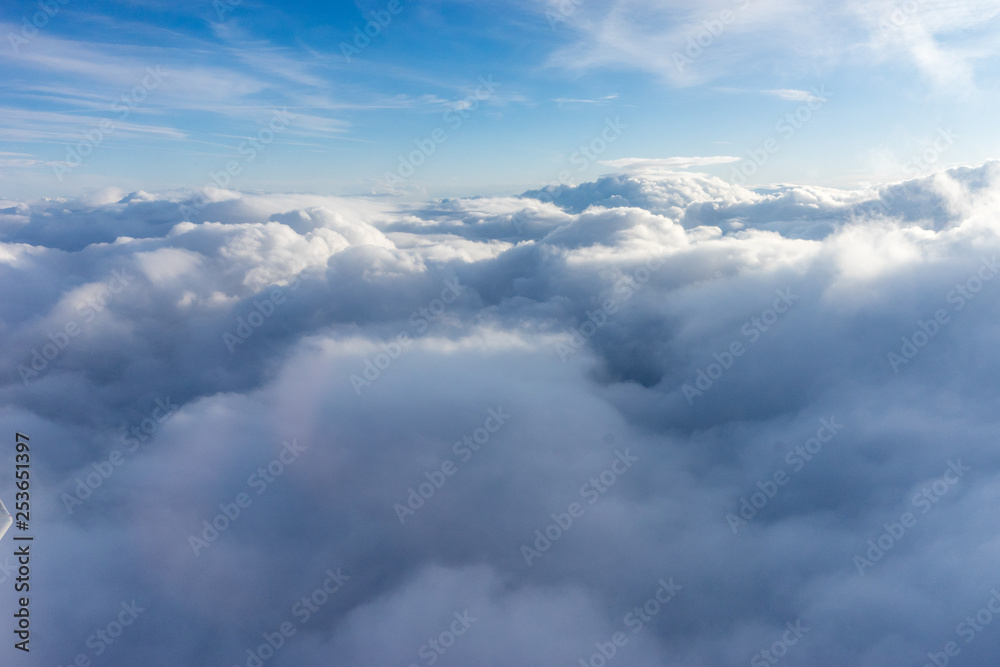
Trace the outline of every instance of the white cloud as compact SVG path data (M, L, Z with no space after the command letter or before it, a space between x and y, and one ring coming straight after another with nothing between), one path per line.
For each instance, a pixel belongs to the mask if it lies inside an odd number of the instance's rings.
M708 157L681 157L659 158L624 158L613 160L601 161L600 163L623 171L627 173L642 175L654 175L668 173L679 170L737 162L742 158L727 156L712 156Z
M764 92L778 97L783 100L804 102L827 101L823 98L819 97L812 92L808 91L792 89L778 89L774 90L768 90Z
M620 649L621 664L744 664L801 616L811 631L793 653L802 664L879 666L896 659L916 663L949 638L958 622L988 599L999 546L995 537L1000 466L996 451L998 275L990 268L1000 252L1000 162L861 191L793 186L754 191L699 173L617 176L510 197L440 201L408 209L365 199L221 192L192 216L193 193L101 193L89 201L2 201L7 237L0 245L0 278L13 288L0 303L3 427L40 443L33 470L47 485L34 508L48 547L45 563L52 587L35 592L40 661L67 662L125 598L136 598L155 622L130 629L112 648L127 663L238 664L285 620L297 628L271 664L406 664L464 608L480 619L443 658L467 665L486 655L502 666L573 664L628 627L627 615L671 577L684 589ZM154 429L71 515L63 499L147 421ZM905 511L918 522L861 578L853 558ZM201 555L193 555L188 537L248 488L252 501ZM303 626L291 610L337 567L352 578ZM780 470L790 476L735 536L726 518ZM583 511L529 568L521 550L576 501ZM292 438L307 448L257 495L247 480ZM912 501L959 459L972 469L924 514ZM467 460L455 448L499 407L511 417ZM799 469L786 458L832 419L844 427ZM47 344L57 345L71 320L80 330L24 385L17 374ZM402 524L393 507L426 481L436 488L420 510ZM967 650L969 664L991 664L998 642L986 632ZM639 460L607 484L617 449ZM222 338L242 320L252 327L231 352ZM159 401L178 405L163 423L149 418ZM187 625L193 617L212 640L209 648ZM129 278L124 290L109 291L115 271ZM445 459L458 470L437 485Z

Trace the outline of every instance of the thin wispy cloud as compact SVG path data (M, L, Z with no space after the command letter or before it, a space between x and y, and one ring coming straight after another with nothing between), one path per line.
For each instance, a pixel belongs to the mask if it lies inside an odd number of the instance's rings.
M655 175L694 168L734 163L740 161L740 157L726 156L711 156L709 157L681 157L659 158L624 158L613 160L601 161L601 164L632 174L647 175Z

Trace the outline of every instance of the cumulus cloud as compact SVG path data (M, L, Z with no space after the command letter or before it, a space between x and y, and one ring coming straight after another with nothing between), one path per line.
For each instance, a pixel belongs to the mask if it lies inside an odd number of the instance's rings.
M669 667L747 664L768 650L800 665L920 664L954 640L966 665L991 665L1000 643L988 625L960 625L988 604L995 586L1000 458L996 450L1000 228L994 216L1000 191L1000 162L859 190L783 185L753 190L701 173L640 171L502 197L447 200L406 205L378 200L234 192L106 193L90 200L0 201L0 274L9 291L1 303L3 428L31 436L37 585L31 609L39 662L70 665L79 654L116 664L312 665L504 665L598 664L612 650L618 663ZM96 635L118 621L123 603L142 610L120 635ZM3 613L13 614L13 596L2 596Z

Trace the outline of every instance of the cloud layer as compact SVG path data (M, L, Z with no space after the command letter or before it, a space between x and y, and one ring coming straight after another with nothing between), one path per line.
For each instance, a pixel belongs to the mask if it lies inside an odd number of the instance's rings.
M4 430L29 434L33 446L35 555L32 606L39 664L70 664L82 653L97 664L313 665L496 665L617 664L688 667L730 664L849 665L922 664L953 641L964 665L991 665L1000 643L985 617L997 580L1000 456L997 452L997 336L1000 162L861 191L793 186L749 189L701 174L646 171L509 197L445 200L406 206L375 200L230 192L104 193L88 200L0 201L0 271L8 292L1 304Z

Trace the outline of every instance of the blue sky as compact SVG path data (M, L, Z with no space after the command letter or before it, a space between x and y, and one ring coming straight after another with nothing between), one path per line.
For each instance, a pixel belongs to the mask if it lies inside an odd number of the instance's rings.
M197 2L49 0L49 10L30 2L7 2L0 11L0 63L5 74L0 119L0 197L61 196L109 188L154 190L203 187L236 160L229 188L338 194L411 194L431 196L514 193L559 181L577 183L614 170L627 158L730 157L699 168L732 181L735 168L770 145L762 165L748 166L748 183L795 182L844 186L891 180L959 164L976 164L1000 154L995 125L1000 2L794 3L777 0L732 0L693 3L620 0L477 2L435 0L388 2ZM435 148L403 183L387 184L385 177L422 142ZM376 12L386 24L357 52L344 52ZM263 130L282 108L293 116L273 137ZM775 129L783 117L798 112L807 119L789 132ZM611 142L596 141L610 119L624 128ZM474 98L482 77L498 84L482 101ZM238 149L250 136L259 138L252 157ZM596 140L593 160L576 152ZM439 127L444 141L426 143ZM911 162L925 152L933 159Z

